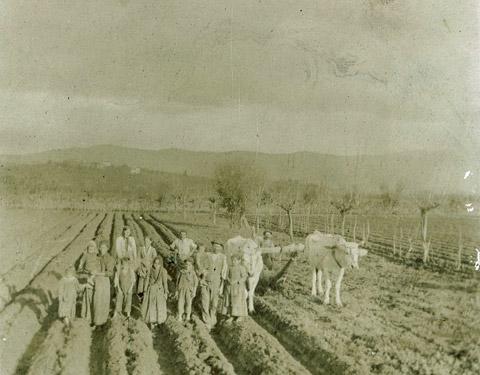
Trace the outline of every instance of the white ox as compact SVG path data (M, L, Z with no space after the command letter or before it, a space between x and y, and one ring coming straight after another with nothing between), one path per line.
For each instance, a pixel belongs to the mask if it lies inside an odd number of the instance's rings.
M263 267L263 261L261 253L256 242L251 239L240 237L242 236L237 236L226 241L225 247L225 251L228 258L235 254L240 254L242 257L244 266L246 267L248 273L247 286L248 308L249 312L254 312L254 306L253 301L255 289L258 283Z
M357 243L353 242L348 242L341 236L322 233L316 230L305 238L305 247L307 258L312 269L312 296L323 293L322 282L322 272L325 276L326 281L325 283L324 304L329 304L330 300L331 278L331 274L335 273L337 276L335 283L336 299L336 305L342 306L340 295L341 284L346 268L350 267L358 269L358 261L359 257L367 255L368 251L359 247Z

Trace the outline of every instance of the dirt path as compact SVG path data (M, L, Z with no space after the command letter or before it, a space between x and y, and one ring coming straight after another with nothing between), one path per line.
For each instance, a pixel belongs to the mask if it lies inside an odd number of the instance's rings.
M105 216L97 215L80 230L76 237L41 269L25 289L15 297L0 315L1 339L1 360L3 373L11 374L15 371L20 374L27 372L38 349L45 341L53 326L57 326L56 322L57 310L56 296L59 280L68 265L84 251L86 243L92 238L96 230ZM52 337L57 337L57 334L52 333Z

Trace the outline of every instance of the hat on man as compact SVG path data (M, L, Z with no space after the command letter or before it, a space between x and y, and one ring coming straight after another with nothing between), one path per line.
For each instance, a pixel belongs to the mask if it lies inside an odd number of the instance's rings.
M210 242L212 243L210 244L214 245L218 245L222 247L223 249L223 244L222 244L219 242L215 240L214 240Z
M265 230L263 233L264 236L268 236L266 235L272 236L272 232L268 230Z

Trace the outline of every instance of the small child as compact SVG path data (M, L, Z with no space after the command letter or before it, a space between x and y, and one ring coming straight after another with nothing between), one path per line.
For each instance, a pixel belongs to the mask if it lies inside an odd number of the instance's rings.
M183 316L185 311L186 317L186 321L190 321L192 304L192 301L195 295L198 280L194 269L193 262L192 258L188 258L180 263L179 274L177 281L178 307L178 320L183 322Z
M127 318L130 318L131 310L133 289L136 281L135 273L129 259L127 258L121 258L118 268L115 274L114 283L116 291L116 305L115 310L114 317L116 317L118 313L124 312Z
M60 319L63 319L65 325L71 325L71 320L75 319L76 313L76 305L77 297L78 293L83 289L75 275L75 270L73 266L67 269L65 276L61 278L59 288L58 298L59 302L58 314Z
M234 317L237 322L243 317L248 316L246 299L247 297L246 283L248 276L247 269L242 264L240 255L236 255L232 257L232 265L228 271L229 293L230 310L229 312L231 317Z

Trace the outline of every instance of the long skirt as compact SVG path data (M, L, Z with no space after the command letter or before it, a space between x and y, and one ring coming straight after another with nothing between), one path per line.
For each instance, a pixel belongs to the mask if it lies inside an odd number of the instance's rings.
M222 299L220 302L220 308L221 314L226 315L230 315L231 305L231 294L230 292L231 288L229 284L225 284L224 287L223 292Z
M92 305L93 293L93 289L87 288L84 291L82 298L81 315L82 318L90 320L92 315Z
M147 323L158 323L160 324L166 321L167 315L167 310L165 293L164 288L158 285L154 284L150 285L144 297L141 309L142 315L143 320Z
M242 284L238 285L234 284L235 285L231 285L231 298L230 302L231 306L231 316L237 317L248 316L247 307L247 303L246 299L247 297L247 293L244 285Z
M59 304L59 309L58 314L60 318L68 318L72 319L75 318L76 314L76 299L72 298L71 298L64 301L60 299Z
M137 292L138 294L142 293L146 293L146 292L148 288L149 275L148 274L144 277L139 275L138 278L137 288Z
M93 323L96 325L101 325L106 323L108 319L109 315L110 307L110 279L106 276L95 276L95 287L93 297Z

